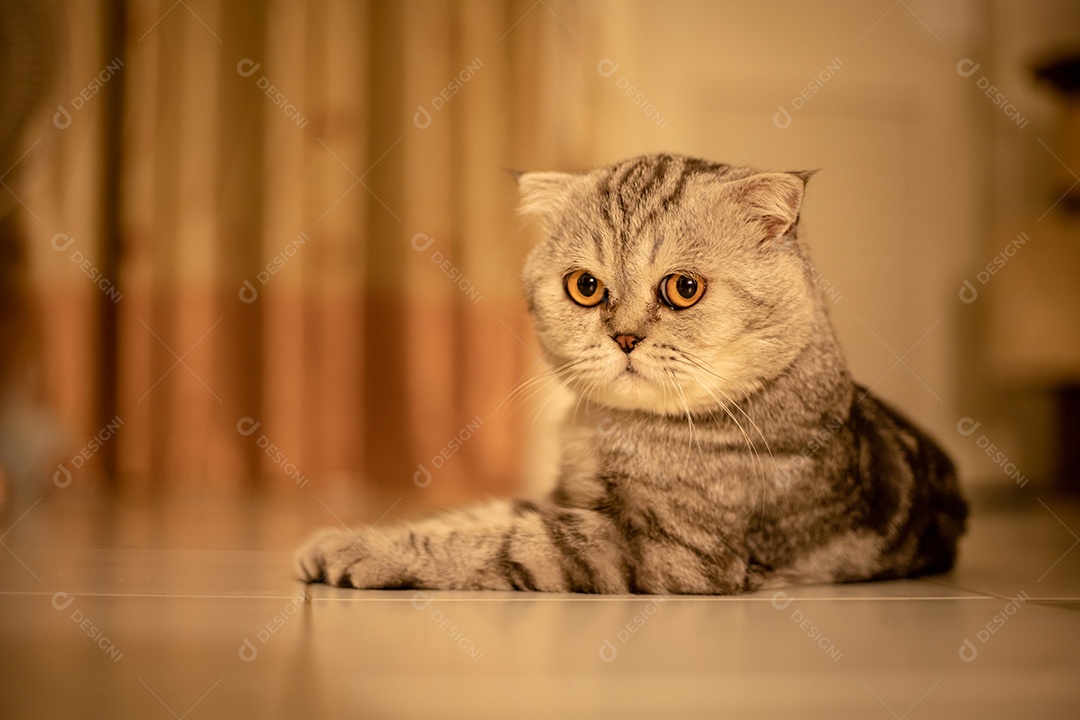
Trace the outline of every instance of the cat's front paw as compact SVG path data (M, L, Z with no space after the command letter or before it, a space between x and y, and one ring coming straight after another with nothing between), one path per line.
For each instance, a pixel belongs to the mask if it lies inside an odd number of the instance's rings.
M295 566L300 579L309 583L324 582L337 585L331 578L330 572L340 565L343 556L358 542L350 533L334 528L324 528L311 535L294 553Z
M370 533L363 535L347 530L328 528L313 534L295 553L295 564L300 579L309 583L324 583L341 587L366 588L381 588L402 586L400 576L391 568L388 559L377 557L369 544L378 540Z

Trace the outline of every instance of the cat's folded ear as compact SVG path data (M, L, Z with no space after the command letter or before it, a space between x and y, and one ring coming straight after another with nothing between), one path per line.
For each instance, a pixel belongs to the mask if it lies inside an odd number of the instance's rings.
M733 193L733 199L749 211L753 218L761 224L766 234L765 239L784 236L798 220L806 183L814 171L786 173L763 173L730 183L728 191Z
M519 213L526 216L537 216L547 221L560 214L566 207L570 200L572 186L579 176L554 172L518 172L513 174L518 184L521 200L519 206Z

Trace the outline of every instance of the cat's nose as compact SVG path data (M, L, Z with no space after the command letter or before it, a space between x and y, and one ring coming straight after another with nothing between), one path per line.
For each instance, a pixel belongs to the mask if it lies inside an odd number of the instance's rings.
M645 338L627 334L618 334L612 336L615 342L620 346L624 353L628 354L633 351L637 344Z

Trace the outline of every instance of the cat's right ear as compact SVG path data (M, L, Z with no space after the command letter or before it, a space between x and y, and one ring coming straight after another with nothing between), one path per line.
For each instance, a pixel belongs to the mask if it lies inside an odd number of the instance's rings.
M512 173L518 183L520 195L519 213L523 215L539 217L546 222L559 215L569 203L573 185L578 176L564 173L549 172Z
M809 173L760 173L741 180L734 181L726 186L736 201L746 209L754 220L760 224L767 240L785 235L798 221L806 183L809 177Z

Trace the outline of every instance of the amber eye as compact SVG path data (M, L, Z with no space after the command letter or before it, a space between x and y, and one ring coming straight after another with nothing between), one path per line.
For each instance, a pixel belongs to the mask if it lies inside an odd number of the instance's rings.
M603 302L606 296L606 291L602 282L590 273L584 270L576 270L568 275L565 280L566 292L574 302L584 307L593 307Z
M686 309L696 304L704 294L705 288L705 281L693 275L681 273L676 273L667 276L660 282L659 293L663 301L670 307L677 310Z

